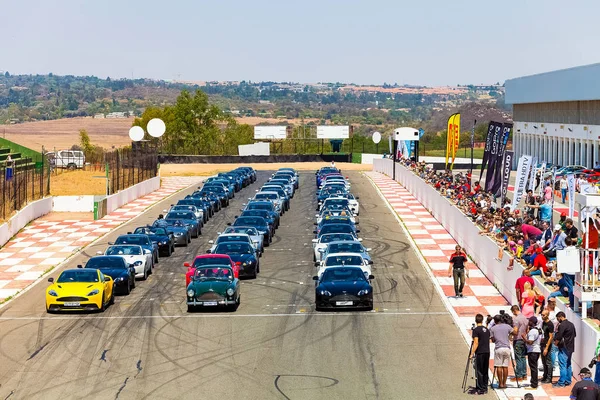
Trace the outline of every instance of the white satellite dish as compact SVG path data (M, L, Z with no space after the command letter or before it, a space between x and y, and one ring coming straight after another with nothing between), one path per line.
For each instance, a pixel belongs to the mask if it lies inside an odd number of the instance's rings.
M154 118L149 121L147 125L147 130L150 136L157 138L162 136L165 132L166 130L166 126L163 120L162 120L158 118Z
M372 134L372 139L375 144L378 144L381 140L381 134L377 131Z
M130 137L132 141L141 141L144 137L144 129L139 126L133 126L129 131L129 137Z

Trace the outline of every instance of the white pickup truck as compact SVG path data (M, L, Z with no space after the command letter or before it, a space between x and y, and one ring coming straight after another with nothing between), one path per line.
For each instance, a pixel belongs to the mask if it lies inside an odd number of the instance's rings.
M46 153L51 166L55 168L80 169L84 167L85 163L85 157L83 151L71 150L62 150L55 152L50 152Z

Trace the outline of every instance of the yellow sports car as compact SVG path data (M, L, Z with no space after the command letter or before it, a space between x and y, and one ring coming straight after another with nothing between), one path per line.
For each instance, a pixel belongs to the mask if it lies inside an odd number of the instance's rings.
M104 311L106 306L114 302L113 286L114 282L110 276L103 274L100 270L94 269L78 269L64 270L54 282L54 278L49 278L48 281L53 284L49 286L46 292L46 309L48 313L59 311Z

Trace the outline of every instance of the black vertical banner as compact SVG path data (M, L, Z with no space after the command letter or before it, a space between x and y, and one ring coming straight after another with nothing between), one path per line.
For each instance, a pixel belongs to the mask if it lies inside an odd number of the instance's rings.
M481 168L480 177L480 181L483 174L484 169L485 171L486 164L489 158L489 154L491 149L491 142L493 134L495 122L491 121L488 126L488 129L486 137L486 141L483 158Z
M498 163L498 159L497 158L499 150L502 134L502 123L493 122L489 124L492 125L493 123L493 129L491 141L491 145L490 152L488 157L489 163L485 181L485 191L492 191L494 186L495 176L496 167Z
M505 198L506 198L510 176L514 155L514 151L505 151L503 157L501 168L501 186L500 190L501 202L502 206Z
M492 188L492 193L496 194L497 196L501 194L502 175L504 166L502 163L506 149L507 144L513 124L509 123L504 123L502 129L502 134L500 138L499 149L497 156L496 168L494 181L494 185Z

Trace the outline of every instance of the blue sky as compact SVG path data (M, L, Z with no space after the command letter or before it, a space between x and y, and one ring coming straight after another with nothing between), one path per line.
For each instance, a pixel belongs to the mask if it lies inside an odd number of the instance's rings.
M123 77L198 80L230 80L318 82L352 82L362 84L398 83L403 84L442 85L492 83L510 78L600 61L600 32L597 21L600 11L600 1L514 0L491 1L477 0L364 1L344 0L297 1L275 0L216 1L190 0L102 0L0 0L0 69L14 73L45 73Z

